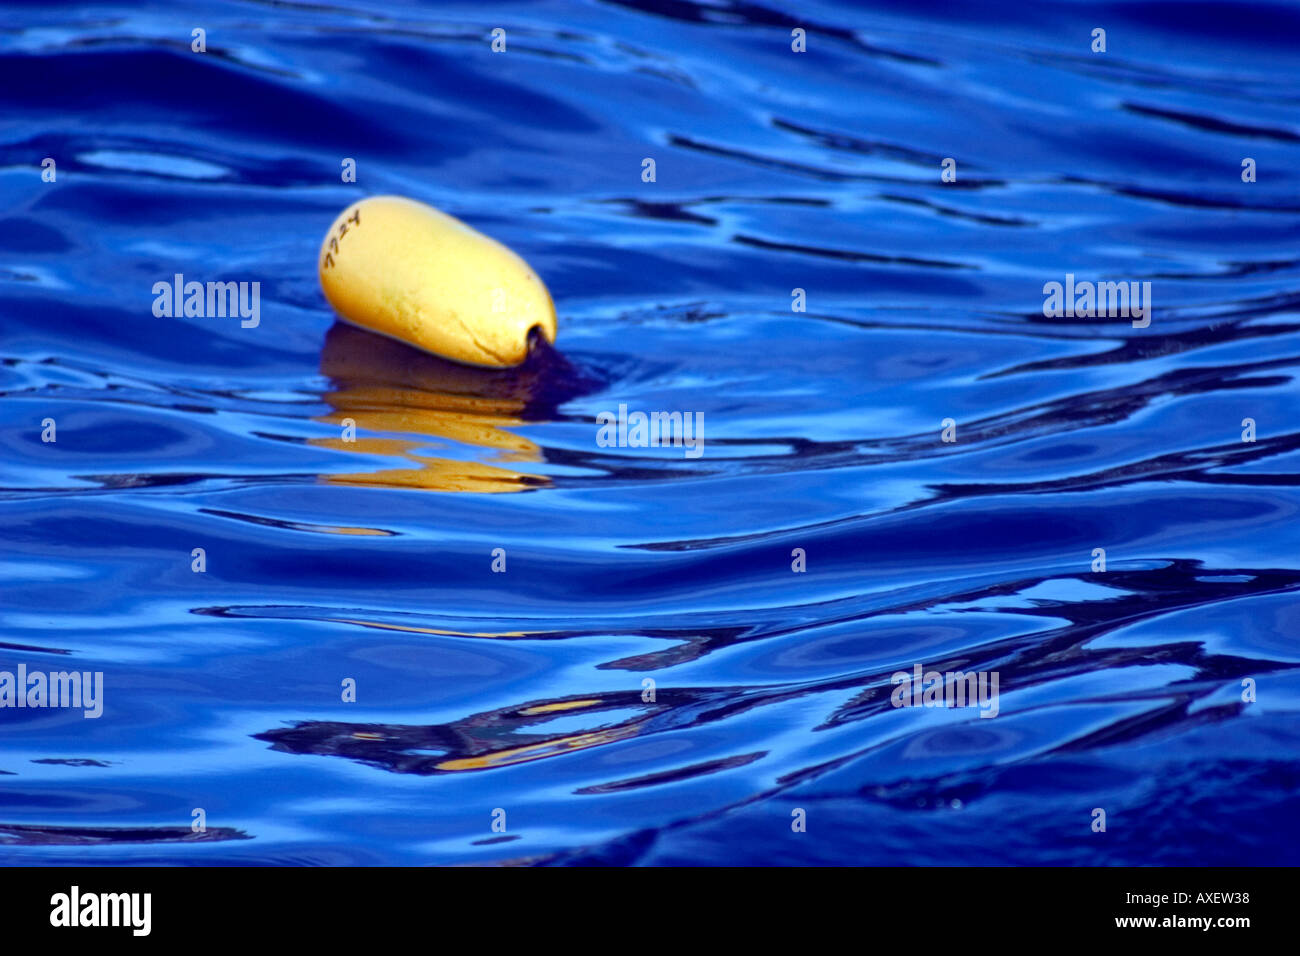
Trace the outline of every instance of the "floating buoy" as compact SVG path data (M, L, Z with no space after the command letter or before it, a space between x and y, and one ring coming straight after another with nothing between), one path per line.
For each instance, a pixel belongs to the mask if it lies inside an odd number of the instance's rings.
M514 252L455 218L425 204L398 196L376 196L354 203L341 213L326 235L320 251L319 276L326 298L342 320L459 363L497 368L518 365L528 357L532 337L539 334L553 344L556 334L556 314L550 294L536 273Z

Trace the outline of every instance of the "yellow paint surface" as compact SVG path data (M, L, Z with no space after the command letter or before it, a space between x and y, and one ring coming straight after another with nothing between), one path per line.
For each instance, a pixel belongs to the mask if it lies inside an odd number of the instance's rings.
M322 289L331 306L345 321L457 362L488 367L506 367L520 364L527 358L529 331L536 327L550 343L556 339L556 314L549 292L534 271L514 252L455 218L425 204L397 196L377 196L354 203L340 214L323 240L318 267Z

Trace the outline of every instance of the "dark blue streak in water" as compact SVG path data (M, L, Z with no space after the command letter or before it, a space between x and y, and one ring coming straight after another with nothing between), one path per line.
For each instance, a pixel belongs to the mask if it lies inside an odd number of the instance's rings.
M1299 863L1300 439L1296 407L1300 338L1300 10L1277 4L804 4L645 2L420 8L348 2L6 7L0 19L0 515L0 668L103 670L106 714L0 710L0 858L11 863ZM512 373L468 373L334 324L314 275L317 242L336 213L357 196L393 192L433 202L520 250L547 280L561 308L561 350ZM914 665L1001 673L1001 714L890 707L890 674ZM1155 320L1043 319L1041 286L1064 276L1152 281ZM262 282L262 322L153 318L151 287L174 275ZM596 447L594 416L617 407L704 412L706 454ZM808 53L790 53L791 27L808 29ZM1093 26L1109 31L1105 56L1088 50ZM361 442L339 442L342 418L357 420ZM958 183L939 183L942 158L958 160ZM959 421L958 444L938 442L945 417ZM340 182L342 158L357 159L359 183ZM207 549L207 574L190 572L192 548ZM192 28L207 30L207 54L189 51ZM39 441L43 418L57 419L57 444ZM1241 183L1242 158L1257 160L1259 182ZM791 549L806 549L808 573L790 572ZM45 156L58 160L57 183L38 179ZM790 311L791 289L807 289L808 312ZM790 832L794 807L808 811L808 833ZM507 54L488 47L495 26L507 28ZM1094 807L1108 811L1107 833L1089 831ZM507 810L506 837L489 829L494 808ZM359 701L340 702L342 679L357 680ZM639 180L645 156L657 159L657 183ZM508 552L507 574L488 570L496 547Z

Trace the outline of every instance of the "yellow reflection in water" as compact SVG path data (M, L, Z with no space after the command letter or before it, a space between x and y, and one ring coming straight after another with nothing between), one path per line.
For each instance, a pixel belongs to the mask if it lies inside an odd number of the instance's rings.
M598 698L591 698L556 702L525 708L518 711L521 716L528 716L562 712L599 705L603 701Z
M327 333L321 357L321 373L333 380L335 388L324 396L334 411L316 420L339 426L341 437L310 439L309 444L346 452L402 459L406 466L360 472L333 473L320 476L325 482L384 487L403 487L458 492L516 492L548 484L548 479L518 466L543 461L542 451L535 443L507 429L525 424L520 415L538 385L538 372L526 365L518 369L489 370L457 365L399 343L338 322ZM439 439L490 450L497 464L440 457L426 452ZM346 442L341 435L346 418L355 422L356 440ZM410 437L371 437L365 432L425 436L429 439Z
M435 769L443 771L460 771L485 769L521 763L606 744L636 736L640 730L640 724L633 723L620 725L599 730L567 736L536 744L532 744L465 758L455 758L439 762Z
M339 618L328 618L327 621L370 628L442 636L453 636L487 638L518 638L532 636L543 636L549 632L540 631L532 632L518 631L496 632L469 632L410 625L400 625L391 623Z

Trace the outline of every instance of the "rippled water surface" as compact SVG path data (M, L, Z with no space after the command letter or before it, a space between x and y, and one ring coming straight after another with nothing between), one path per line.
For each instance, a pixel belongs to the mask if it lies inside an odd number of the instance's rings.
M679 1L419 7L346 1L7 7L0 17L0 570L0 669L103 671L105 712L0 709L0 858L12 863L1300 863L1300 676L1297 383L1300 354L1300 11L1292 4L786 4ZM558 348L509 373L459 368L335 322L318 288L315 251L334 216L357 197L408 194L455 214L524 254L553 291L560 317ZM1042 285L1066 275L1152 283L1151 326L1116 318L1044 318ZM915 666L1000 674L1000 711L891 707L891 674ZM594 418L617 408L703 412L705 452L598 446ZM261 320L153 317L153 283L186 279L261 281ZM1090 51L1092 28L1107 29L1107 53ZM807 53L791 52L792 28L807 29ZM356 159L358 182L341 182L343 158Z

